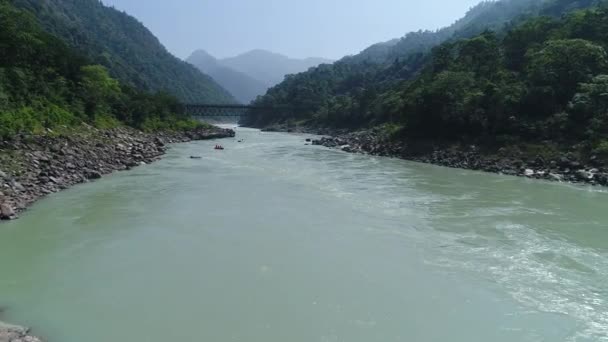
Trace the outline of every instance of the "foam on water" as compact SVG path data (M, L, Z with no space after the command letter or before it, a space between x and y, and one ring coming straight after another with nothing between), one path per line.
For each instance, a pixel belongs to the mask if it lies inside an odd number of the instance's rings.
M606 254L572 244L565 241L550 239L537 233L529 227L515 224L496 224L495 229L503 234L504 239L494 241L476 234L454 234L444 233L443 238L451 243L437 251L441 257L428 259L431 264L452 269L456 267L465 269L499 284L523 305L546 312L566 315L576 319L581 329L572 333L568 341L608 341L608 308L606 286L608 282L608 258Z

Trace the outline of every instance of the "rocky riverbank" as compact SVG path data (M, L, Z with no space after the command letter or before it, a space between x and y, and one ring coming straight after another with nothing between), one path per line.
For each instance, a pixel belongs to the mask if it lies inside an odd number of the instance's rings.
M374 129L348 133L340 133L313 141L313 145L320 145L353 153L365 153L374 155L394 157L449 167L475 170L545 180L608 186L608 168L603 160L593 155L586 156L583 159L574 147L571 151L566 151L548 143L544 145L528 145L503 147L495 150L481 148L473 145L469 145L422 142L409 143L398 140L392 139L378 129Z
M62 134L48 133L44 135L14 137L11 141L0 141L0 219L7 220L17 218L19 213L40 198L76 184L94 180L114 171L125 170L156 161L166 152L167 144L199 140L234 137L235 131L216 127L203 127L187 131L179 131L147 133L124 127L105 130L100 130L90 126L83 126L76 130Z
M30 335L29 330L25 328L18 326L11 325L0 322L0 342L41 342L41 340L34 336Z

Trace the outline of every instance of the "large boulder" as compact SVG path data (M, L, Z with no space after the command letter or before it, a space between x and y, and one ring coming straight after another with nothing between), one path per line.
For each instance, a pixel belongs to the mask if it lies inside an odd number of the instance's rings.
M10 183L10 185L14 190L22 192L26 190L24 186L20 183L14 180L13 179Z
M608 174L605 173L595 174L595 178L598 182L600 184L605 186L608 185Z
M589 181L593 179L595 175L594 173L583 169L576 171L576 176L579 181Z
M1 204L0 205L0 219L4 220L8 220L16 218L17 216L13 208L7 203L3 203Z
M86 169L84 172L85 177L90 180L100 179L102 176L103 175L99 172L94 170Z
M165 146L165 143L162 138L158 137L155 137L154 142L156 145L157 146L161 147Z
M553 173L549 173L548 175L549 179L554 181L561 182L564 180L563 176L559 174Z

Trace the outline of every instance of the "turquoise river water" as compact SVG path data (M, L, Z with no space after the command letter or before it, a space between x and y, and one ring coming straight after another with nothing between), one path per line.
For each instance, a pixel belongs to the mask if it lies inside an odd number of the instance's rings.
M0 226L0 307L6 308L1 319L30 326L49 342L169 341L250 342L331 342L448 341L452 342L547 341L608 341L608 193L606 189L545 182L445 168L392 159L351 154L304 144L304 136L239 129L237 139L220 141L227 150L213 151L214 140L175 145L162 161L73 188L40 201L19 220Z

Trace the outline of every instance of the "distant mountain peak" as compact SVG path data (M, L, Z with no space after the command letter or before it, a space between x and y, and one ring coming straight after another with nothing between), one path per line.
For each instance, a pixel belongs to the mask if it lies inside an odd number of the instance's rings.
M207 74L210 69L216 68L220 65L217 59L205 50L200 49L195 51L185 60L189 63L194 65L202 71Z
M215 57L205 50L203 49L197 49L199 50L195 50L191 55L191 57L195 56L196 57L210 57L214 59L216 59Z
M265 93L267 89L281 82L286 75L298 73L306 71L310 68L323 63L331 63L331 60L317 57L312 57L301 59L293 58L274 52L262 49L255 49L245 52L233 57L220 59L216 58L202 48L193 52L187 61L211 76L221 85L234 95L240 101L246 103Z
M235 57L244 56L256 55L265 56L272 56L288 58L290 57L288 57L279 53L274 52L262 49L254 49L240 54Z
M295 61L310 61L315 63L319 62L320 63L333 63L333 60L321 57L311 56L313 57L300 58L290 57L286 55L279 53L263 49L255 49L242 53L234 57L224 58L229 60L232 59L237 58L256 57L281 59Z
M255 49L233 57L221 59L220 63L231 68L245 73L272 86L283 81L284 77L289 74L294 74L306 71L310 68L325 63L332 63L332 60L316 57L311 57L303 59L293 58L286 56L282 54L261 49Z

